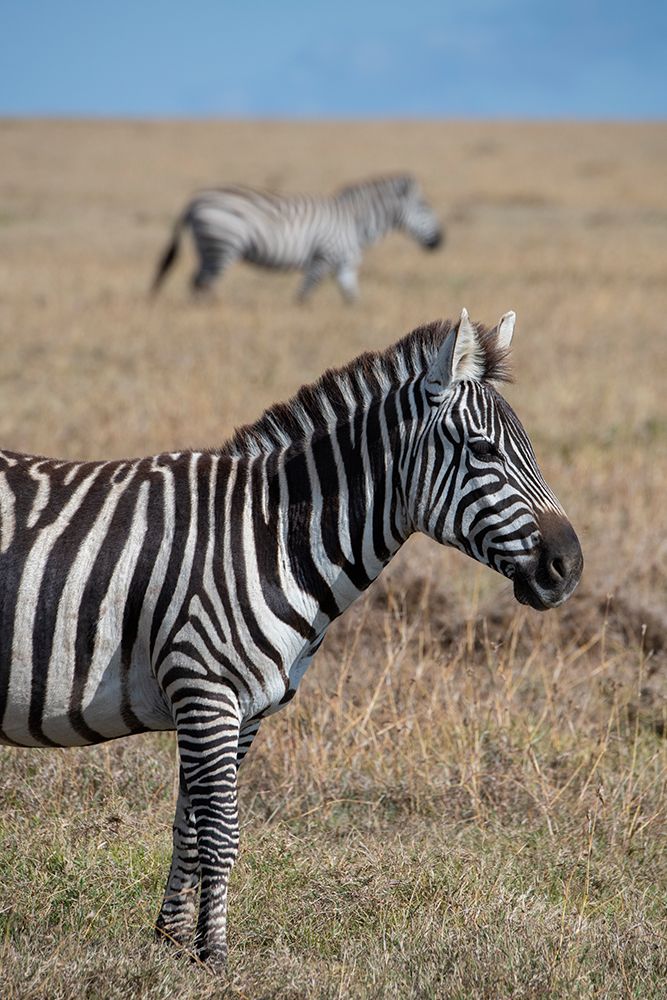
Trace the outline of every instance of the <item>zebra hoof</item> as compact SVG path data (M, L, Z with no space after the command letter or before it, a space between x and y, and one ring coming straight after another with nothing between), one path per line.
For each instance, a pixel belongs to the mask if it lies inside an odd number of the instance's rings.
M195 951L196 961L205 964L208 969L214 972L226 972L228 952L226 947L218 948L203 944L199 945L195 943Z

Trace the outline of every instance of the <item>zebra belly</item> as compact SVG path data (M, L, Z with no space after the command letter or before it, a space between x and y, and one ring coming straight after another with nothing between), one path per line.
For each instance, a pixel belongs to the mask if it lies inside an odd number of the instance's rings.
M67 747L87 745L147 731L173 729L174 724L161 692L148 664L133 661L128 668L122 664L120 644L108 656L96 655L90 666L80 698L75 693L77 681L66 650L59 656L55 655L50 664L45 689L34 684L31 670L19 662L13 661L4 715L0 727L0 741L28 747L53 746Z
M286 271L303 270L312 258L312 253L299 248L283 247L272 255L264 246L251 245L243 252L243 261L268 270Z
M66 747L89 745L145 731L174 729L174 725L158 686L148 669L141 669L141 664L132 664L130 671L132 677L130 698L127 670L121 663L120 646L104 664L96 663L95 672L88 675L81 704L74 713L72 706L72 672L67 663L55 661L51 666L39 728L35 734L34 690L29 673L25 673L22 682L11 685L0 734L0 741L27 747L55 746ZM132 726L127 725L128 711L135 720ZM85 729L77 725L78 718L83 722Z

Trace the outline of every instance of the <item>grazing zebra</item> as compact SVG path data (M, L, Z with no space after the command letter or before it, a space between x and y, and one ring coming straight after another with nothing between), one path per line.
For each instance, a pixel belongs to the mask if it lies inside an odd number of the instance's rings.
M191 228L200 262L191 282L195 291L207 290L230 264L239 259L272 269L303 270L304 276L297 298L304 302L324 277L334 274L344 299L354 301L358 295L357 275L363 249L395 229L404 230L425 248L434 249L442 243L442 229L432 210L424 199L414 178L408 174L380 178L344 187L332 196L321 197L280 195L238 186L202 192L191 201L176 222L172 239L159 263L152 289L156 293L177 255L181 231L186 225Z
M493 383L507 378L506 360L516 318L510 311L493 330L472 324L464 310L458 323L438 322L414 331L385 352L370 353L302 388L290 402L273 406L254 424L241 429L218 451L165 454L140 460L73 463L6 453L0 457L0 741L17 746L64 747L94 743L149 730L176 730L180 757L180 785L173 831L173 859L157 927L159 935L183 945L194 928L197 887L201 897L194 945L199 956L218 966L226 960L226 884L239 847L236 772L263 719L290 700L330 625L372 582L410 534L417 530L457 548L512 580L517 599L539 610L556 607L572 594L582 571L582 556L577 537L539 470L528 436Z

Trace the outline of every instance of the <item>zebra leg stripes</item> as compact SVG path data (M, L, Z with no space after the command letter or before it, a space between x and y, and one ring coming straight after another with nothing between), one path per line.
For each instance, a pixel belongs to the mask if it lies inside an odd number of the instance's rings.
M199 859L195 819L182 764L179 770L179 790L173 829L173 847L172 862L161 910L156 925L156 933L159 938L167 939L178 945L186 944L194 928L199 880Z
M330 274L334 271L338 286L346 302L353 303L358 299L359 295L357 265L347 262L336 265L322 258L316 258L309 264L296 297L298 302L303 303L307 301L317 286Z
M186 945L194 928L199 878L199 855L197 843L197 827L182 763L179 770L179 788L173 830L173 847L172 862L162 906L156 924L156 934L158 939L170 941L178 945ZM260 720L252 720L241 727L237 746L236 767L240 767L260 727Z
M336 279L341 292L346 302L351 304L357 301L359 297L358 277L357 268L353 263L344 263L339 266L336 272Z
M201 890L199 916L195 938L195 949L200 958L216 966L224 965L227 957L226 934L226 904L229 878L238 850L239 839L237 789L237 757L239 734L239 709L234 696L230 693L215 699L215 703L202 710L202 706L184 706L176 712L179 751L187 790L194 818Z
M301 284L296 297L297 301L304 304L310 297L315 289L321 282L326 277L330 274L332 267L331 262L321 257L314 257L308 264Z

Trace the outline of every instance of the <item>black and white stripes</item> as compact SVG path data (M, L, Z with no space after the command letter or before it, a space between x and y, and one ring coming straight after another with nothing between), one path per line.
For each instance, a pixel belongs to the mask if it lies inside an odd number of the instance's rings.
M357 275L363 249L396 228L405 231L424 247L434 249L442 241L442 231L438 221L422 195L415 180L409 174L380 178L345 187L334 195L322 197L279 195L242 187L232 187L202 192L191 201L175 224L173 238L160 261L152 288L156 292L176 257L182 227L190 226L199 258L199 267L193 278L193 288L199 290L208 289L232 262L239 260L274 269L296 269L305 272L298 298L305 300L320 281L328 275L334 276L344 297L351 301L358 295Z
M160 934L182 944L193 928L197 887L201 895L195 944L201 958L224 962L227 883L238 845L236 771L263 719L290 700L330 624L368 586L412 532L418 529L512 578L517 599L540 609L556 606L572 594L583 564L577 538L540 474L530 443L518 420L492 383L506 377L505 362L515 318L508 313L492 331L472 325L464 311L458 324L439 323L417 330L384 353L364 355L270 410L217 451L168 454L133 461L69 463L8 453L0 454L0 741L22 746L71 746L97 742L147 730L176 729L181 761L180 789L174 828L172 865L158 925Z

